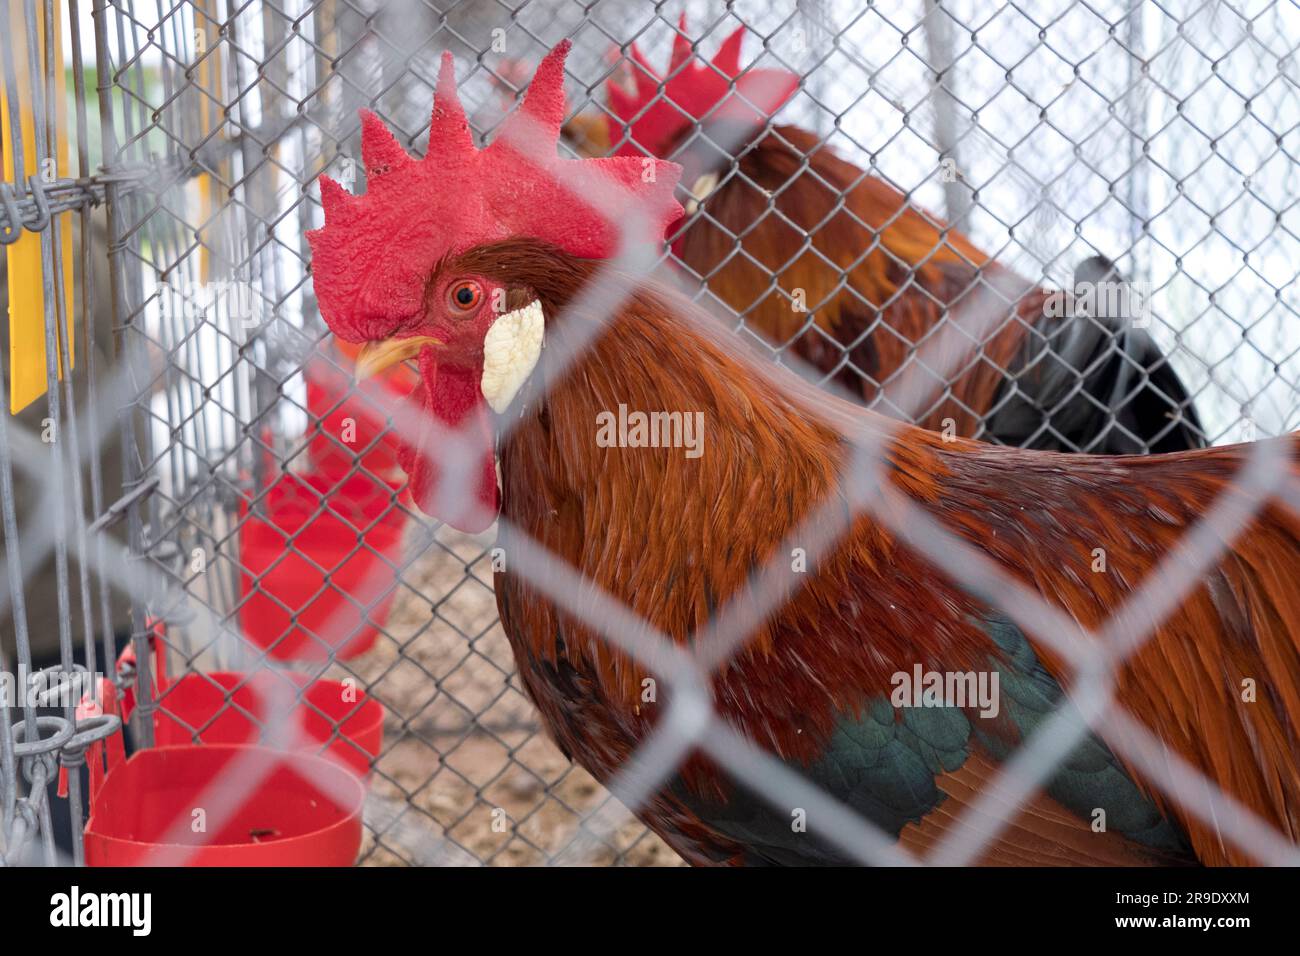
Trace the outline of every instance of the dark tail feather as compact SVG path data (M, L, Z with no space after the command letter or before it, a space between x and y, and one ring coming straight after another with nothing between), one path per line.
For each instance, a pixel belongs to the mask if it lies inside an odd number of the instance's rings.
M1060 317L1043 316L1036 323L987 420L987 439L1020 447L1105 454L1161 453L1204 447L1207 442L1190 394L1149 334L1122 315L1109 315L1103 298L1094 295L1095 308L1079 294L1088 284L1124 282L1112 263L1101 256L1083 261L1075 272L1076 308L1066 308Z

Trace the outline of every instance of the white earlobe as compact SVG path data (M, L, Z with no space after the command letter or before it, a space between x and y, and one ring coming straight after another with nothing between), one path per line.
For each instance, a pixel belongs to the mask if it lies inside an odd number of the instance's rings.
M499 414L505 411L535 367L541 353L544 330L544 316L540 301L535 300L528 305L499 317L488 330L484 340L484 367L481 382L481 392L491 408Z
M696 179L690 190L690 197L685 204L685 211L688 216L694 215L704 201L708 198L718 185L718 175L715 171L702 175Z

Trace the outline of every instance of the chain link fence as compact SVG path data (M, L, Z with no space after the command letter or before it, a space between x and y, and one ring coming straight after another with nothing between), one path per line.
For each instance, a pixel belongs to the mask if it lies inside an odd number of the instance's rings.
M351 352L325 330L314 297L305 232L323 225L318 176L364 191L357 108L374 109L411 154L424 152L439 56L449 50L475 139L492 140L545 52L570 37L564 150L578 156L651 146L619 132L607 82L634 89L646 70L695 69L741 27L740 76L780 70L798 80L767 127L793 127L894 191L948 242L944 220L1033 289L1075 289L1081 263L1103 256L1146 293L1149 339L1186 389L1169 414L1212 445L1286 433L1300 426L1296 277L1299 11L1287 3L892 2L690 3L439 0L68 1L10 0L3 52L5 181L0 196L7 254L12 415L0 416L6 581L0 671L60 673L54 689L102 674L114 700L128 695L133 746L220 741L226 733L311 749L368 770L361 864L678 864L682 860L629 812L693 745L756 789L829 820L850 858L893 863L907 856L709 713L708 696L674 698L678 715L607 789L559 753L526 698L494 603L493 575L504 558L493 534L464 535L421 515L404 492L391 405L411 387L403 372L357 385ZM676 242L651 269L690 280L693 293L739 332L756 329L773 357L848 397L939 428L958 406L974 415L969 435L997 439L990 406L940 405L849 343L818 332L818 304L799 312L775 270L709 205L707 191L749 174L732 158L704 188L689 174L688 214L735 240L728 261L699 267ZM123 711L72 695L0 709L0 853L5 861L84 862L87 762L119 730ZM999 789L1026 799L1093 722L1113 722L1138 742L1122 757L1194 814L1219 816L1227 840L1259 862L1295 862L1297 848L1174 760L1110 703L1100 655L1074 662L1087 676L1073 710L1027 742L1007 764ZM892 530L963 584L1000 586L1008 615L1062 634L1078 629L920 514ZM1266 443L1239 480L1247 502L1204 519L1238 529L1277 494L1300 495ZM1217 539L1134 597L1154 621L1222 550ZM900 363L955 382L964 360L939 346L950 324L902 344ZM662 642L607 596L591 625L639 658ZM516 540L515 567L562 607L582 582ZM676 103L699 143L739 157L762 133L738 140ZM718 279L736 257L768 277L751 301L735 302ZM724 606L707 634L731 650L755 621ZM208 807L238 807L262 778L231 773ZM983 843L953 839L932 851L935 863L978 860ZM1139 645L1146 632L1118 609L1105 634ZM908 290L930 253L891 264ZM310 697L307 685L342 687L345 707ZM776 307L796 324L773 336L761 317ZM778 216L783 188L754 182ZM887 326L887 302L875 301L872 334ZM671 58L683 42L697 44L686 66ZM657 76L651 105L673 97ZM994 319L1018 322L1015 302ZM771 607L786 593L773 577Z

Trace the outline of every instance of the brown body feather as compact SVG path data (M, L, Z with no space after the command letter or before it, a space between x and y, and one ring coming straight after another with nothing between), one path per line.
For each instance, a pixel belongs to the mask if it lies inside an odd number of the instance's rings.
M775 555L785 535L827 501L848 509L839 475L851 451L845 436L882 434L887 482L1008 571L1087 627L1099 626L1152 572L1220 494L1232 494L1245 446L1143 458L1108 458L1027 452L962 441L947 443L931 432L894 423L819 392L787 372L756 366L737 340L672 292L651 289L634 294L572 368L555 375L549 364L571 333L600 319L564 307L597 267L525 241L477 249L447 268L491 277L543 300L549 346L512 414L523 416L500 449L503 513L509 521L677 642L687 643L723 603L752 596L750 572ZM1198 587L1119 670L1117 700L1169 747L1293 841L1300 835L1300 594L1300 520L1271 504L1230 545ZM758 745L797 764L814 758L836 718L889 691L891 675L917 664L938 671L977 670L990 652L990 639L971 619L987 608L870 517L858 517L830 552L814 560L806 580L713 677L717 711ZM525 685L562 748L603 780L609 779L654 724L657 708L638 706L645 665L633 662L509 571L497 575L498 606ZM633 410L704 412L705 453L695 460L672 448L600 448L595 441L596 416L623 403ZM990 862L1054 862L1069 856L1068 840L1045 822L1065 812L1039 800L989 852ZM694 862L725 860L739 850L662 794L644 812L645 819ZM1205 863L1246 863L1250 859L1166 795L1152 791ZM697 792L723 794L726 786L698 756L685 767L685 783ZM974 760L943 784L957 804L979 782L982 763ZM1040 657L1068 692L1071 677L1046 644L1030 636ZM944 822L936 818L904 833L906 844L925 847ZM1290 481L1297 478L1297 444L1285 439ZM1105 574L1091 571L1097 547L1108 555ZM1242 701L1242 680L1258 684L1258 699Z
M1107 306L1075 319L1046 307L1053 292L1003 266L956 228L913 203L911 197L837 155L820 137L794 126L776 125L757 136L750 126L711 119L698 130L690 123L660 154L684 165L683 186L700 201L701 213L682 222L671 243L681 274L743 318L747 327L874 409L928 428L1020 447L1113 454L1179 451L1207 444L1189 389L1152 338ZM609 146L605 118L576 116L566 128L573 147L585 155L603 155ZM1100 255L1076 266L1075 282L1123 281L1110 262ZM928 394L903 400L903 382L923 378Z
M800 357L870 403L889 393L916 352L945 320L975 319L968 337L951 339L959 349L953 371L935 403L916 416L916 423L937 430L946 417L954 420L959 434L970 436L992 407L1007 370L1013 368L1028 331L1042 315L1045 292L1001 266L958 231L909 203L902 193L837 156L814 135L796 127L778 126L739 155L736 174L726 179L704 203L706 212L675 239L674 250L685 265L707 281L709 290L776 346L791 344ZM687 154L685 183L690 184L696 171ZM795 295L802 295L806 312L791 308Z

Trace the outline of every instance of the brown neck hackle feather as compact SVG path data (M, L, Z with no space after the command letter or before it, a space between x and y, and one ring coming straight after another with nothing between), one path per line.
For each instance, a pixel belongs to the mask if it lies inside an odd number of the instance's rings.
M919 416L916 423L937 430L945 418L954 418L959 435L971 435L993 404L1007 368L1011 367L1046 293L995 263L958 231L910 205L896 189L838 157L815 136L794 126L778 126L740 156L738 174L726 180L705 203L707 215L697 220L673 244L680 259L707 282L710 290L776 346L791 343L799 356L870 403L898 383L905 365L946 316L959 325L964 315L994 310L996 322L981 320L955 361L951 388ZM690 186L698 170L687 158L685 185ZM802 291L806 312L792 308L792 298ZM804 330L810 316L815 316L816 328Z
M546 350L525 392L526 418L501 448L503 515L674 640L685 644L724 602L752 595L750 573L774 555L783 535L830 497L841 498L837 475L850 451L837 431L801 411L797 400L825 405L825 394L800 382L770 383L736 337L669 290L651 286L633 294L576 365L551 381L548 359L564 352L567 334L601 318L564 310L597 264L543 252L532 242L487 247L460 260L452 268L527 287L541 299L548 319ZM950 660L984 661L988 642L960 613L974 603L942 593L916 594L910 581L922 572L883 530L859 520L852 535L855 544L816 563L821 588L761 625L732 665L718 674L717 697L749 735L781 755L807 760L831 728L836 710L852 710L863 703L863 688L887 689L895 660L913 657L911 627L936 627ZM553 665L561 655L580 660L607 700L638 726L652 718L635 713L646 671L576 620L556 612L523 582L510 577L509 587L537 618L527 625L527 655ZM704 454L687 460L681 449L600 448L595 441L597 415L623 404L634 410L704 413ZM890 472L899 489L922 498L937 496L939 436L917 431L910 441L887 444ZM892 614L900 624L881 640L878 653L862 653L861 634ZM878 580L871 593L855 593L854 580ZM828 613L851 623L850 627L825 627ZM829 521L841 521L848 507L841 501ZM839 659L834 669L815 662Z
M829 501L836 521L848 513L839 474L850 452L845 436L897 432L882 443L886 482L1088 629L1102 625L1164 560L1178 560L1178 541L1221 494L1233 494L1246 446L1140 458L1110 458L1030 452L941 437L858 409L750 356L741 340L675 293L650 286L633 293L572 366L554 375L550 365L570 334L604 318L564 309L598 266L522 241L475 249L456 265L537 294L547 314L547 344L521 405L523 419L501 447L503 513L513 524L679 644L687 644L725 602L756 597L751 574L785 547L787 533ZM1117 700L1170 748L1292 839L1300 837L1300 592L1300 518L1274 504L1262 510L1181 604L1117 673ZM996 649L974 618L989 609L869 517L858 517L824 556L810 553L808 575L713 678L719 713L761 746L788 759L814 758L837 717L890 690L890 676L918 664L935 671L985 670ZM643 678L654 675L508 572L498 576L498 602L526 684L562 744L601 777L612 773L654 721L655 707L639 707ZM680 448L601 448L596 443L596 416L621 404L633 410L704 412L704 455L688 460ZM1163 792L1153 795L1185 827L1204 862L1249 862ZM1068 690L1071 675L1046 644L1031 637L1043 663ZM555 697L557 673L590 708ZM1300 480L1297 442L1283 438L1292 480ZM1092 572L1098 547L1108 556L1105 573ZM1256 700L1242 700L1246 678L1259 687ZM698 766L694 786L710 785Z

